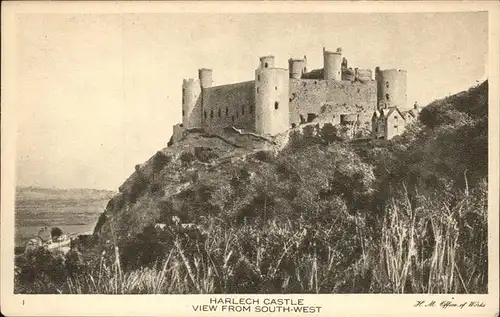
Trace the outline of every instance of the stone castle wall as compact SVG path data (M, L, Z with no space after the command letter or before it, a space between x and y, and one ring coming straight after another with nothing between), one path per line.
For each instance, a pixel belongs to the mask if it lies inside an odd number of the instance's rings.
M255 82L253 81L239 83L212 87L203 89L202 95L203 103L203 128L212 129L219 129L232 126L243 129L255 130L255 97L254 92Z
M371 116L376 109L377 99L377 89L375 81L370 81L362 83L358 82L343 81L339 82L331 80L294 79L290 79L289 108L290 106L290 123L298 125L302 122L307 121L311 114L320 115L322 111L329 116L333 123L340 123L341 115L352 114L359 114L360 120L364 124L371 124Z

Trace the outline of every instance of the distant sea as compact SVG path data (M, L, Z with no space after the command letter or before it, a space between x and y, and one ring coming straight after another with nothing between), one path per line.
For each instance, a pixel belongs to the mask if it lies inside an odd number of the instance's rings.
M40 229L44 227L58 227L62 229L64 233L73 233L80 234L92 232L100 215L104 210L113 192L106 195L101 193L91 197L93 193L84 195L70 195L67 191L59 193L51 193L49 198L47 195L33 195L33 193L17 195L15 205L15 246L22 246L31 238L37 235Z

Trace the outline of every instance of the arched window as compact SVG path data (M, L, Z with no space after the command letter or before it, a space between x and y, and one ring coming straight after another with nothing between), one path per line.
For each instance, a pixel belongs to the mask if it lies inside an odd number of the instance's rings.
M276 101L274 105L274 109L275 107L276 111L279 107L279 103Z
M387 80L386 84L386 88L389 88L389 82Z
M182 112L182 116L185 116L185 112L183 108Z
M268 68L268 63L266 61L265 66L265 68Z

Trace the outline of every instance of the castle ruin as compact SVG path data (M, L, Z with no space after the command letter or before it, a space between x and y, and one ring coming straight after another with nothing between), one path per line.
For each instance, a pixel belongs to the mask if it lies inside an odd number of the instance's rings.
M370 69L361 69L348 67L347 59L343 57L341 47L334 51L329 51L323 48L323 68L308 71L307 57L288 60L288 69L275 67L275 59L272 55L260 57L258 67L255 71L254 80L226 85L213 86L211 69L198 69L198 79L184 79L182 87L182 124L174 126L174 141L187 129L199 128L211 132L230 127L260 134L274 136L298 125L319 120L337 125L356 126L376 138L390 138L403 132L405 124L416 117L416 110L407 106L407 74L405 70L375 68L375 79ZM388 109L397 109L401 118L396 133L388 131L390 125L394 126L392 116L387 120Z

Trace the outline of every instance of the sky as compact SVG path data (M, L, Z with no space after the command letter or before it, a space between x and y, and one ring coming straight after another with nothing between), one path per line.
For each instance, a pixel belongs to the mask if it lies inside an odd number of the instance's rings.
M215 85L252 80L259 56L276 55L276 67L287 67L287 58L307 56L309 69L322 68L322 47L332 50L341 47L350 67L387 69L395 68L408 70L408 102L417 101L422 105L477 84L487 78L488 27L487 12L463 12L459 13L403 13L381 14L366 13L284 14L191 14L187 13L135 14L28 14L19 16L16 52L16 96L17 124L16 165L17 185L62 188L91 188L116 190L133 171L136 164L144 162L167 144L172 132L172 126L181 121L181 87L183 78L197 77L197 68L212 68Z

